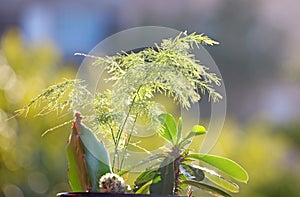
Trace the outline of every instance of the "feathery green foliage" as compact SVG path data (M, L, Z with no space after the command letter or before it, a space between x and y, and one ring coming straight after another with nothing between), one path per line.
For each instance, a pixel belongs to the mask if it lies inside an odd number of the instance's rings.
M66 110L72 110L89 104L85 102L91 94L86 88L82 80L72 79L67 79L62 82L51 86L44 90L39 95L34 98L25 106L23 108L16 111L17 115L20 115L24 113L27 115L31 108L39 106L42 109L36 115L41 116L54 112L60 113Z
M162 93L171 97L178 102L184 107L188 108L191 102L195 102L200 100L201 96L198 90L202 93L207 93L213 101L217 101L223 97L213 88L213 85L221 85L220 78L214 73L210 73L208 67L201 64L200 60L197 60L192 52L195 45L198 49L200 44L211 45L219 44L202 34L192 34L188 35L186 31L173 38L163 40L160 45L156 44L154 48L148 48L136 53L132 52L128 53L124 52L115 56L105 57L99 57L95 62L96 65L104 66L111 75L107 80L115 82L114 87L114 99L118 101L118 106L128 106L132 98L138 93L139 100L147 100L153 97L156 92ZM138 88L141 91L137 92Z
M153 99L156 94L163 94L170 97L175 101L179 103L182 107L189 108L191 103L201 100L201 94L207 93L212 101L217 101L223 97L214 89L214 85L221 85L220 78L214 73L209 72L208 68L195 58L193 51L194 46L198 48L202 45L214 45L219 43L202 34L182 32L174 38L164 39L160 44L156 44L151 48L147 48L138 52L123 52L114 56L96 57L94 64L99 66L103 66L109 74L109 77L105 80L113 82L112 89L97 93L93 95L88 91L83 81L78 79L65 81L49 87L18 112L27 114L31 107L42 104L42 108L38 115L44 115L54 111L61 112L65 110L71 112L75 109L86 107L96 112L88 117L96 127L108 135L115 147L116 157L123 157L124 160L125 155L119 156L120 150L127 150L130 140L132 134L135 130L135 124L138 118L143 117L148 117L154 128L158 128L157 125L159 121L157 118L163 111L158 103L154 102ZM113 162L114 169L122 169L124 161L118 164Z
M201 34L197 35L195 33L188 35L185 31L173 39L172 38L163 40L161 44L157 44L152 48L147 48L139 52L124 52L114 56L98 57L94 63L96 65L103 66L111 76L105 80L113 82L113 89L104 93L99 95L96 99L96 103L102 103L96 107L100 113L97 113L97 120L101 125L105 125L111 132L115 146L120 149L120 144L121 136L128 135L126 138L130 138L136 119L142 116L148 116L152 123L158 122L157 117L161 112L157 104L152 100L156 93L167 95L172 98L184 107L189 108L191 103L201 100L201 94L207 93L213 101L217 101L223 97L212 87L215 85L220 86L220 78L214 73L210 73L208 68L200 63L192 52L194 46L199 48L199 44L213 45L218 43ZM128 142L126 143L123 148L127 148ZM124 134L124 130L128 131ZM120 168L124 167L121 164Z

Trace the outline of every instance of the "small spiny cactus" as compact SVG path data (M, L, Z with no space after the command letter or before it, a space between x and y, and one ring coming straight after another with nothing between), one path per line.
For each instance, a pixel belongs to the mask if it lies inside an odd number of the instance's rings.
M107 173L100 178L99 183L100 192L107 193L125 193L125 184L123 178L116 174L112 173Z

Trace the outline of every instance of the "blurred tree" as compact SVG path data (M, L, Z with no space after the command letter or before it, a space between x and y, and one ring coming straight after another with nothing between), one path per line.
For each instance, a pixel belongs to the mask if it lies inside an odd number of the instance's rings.
M46 118L42 117L34 118L15 117L7 121L7 119L13 116L15 110L20 108L27 103L43 89L50 84L61 80L65 77L73 78L75 71L72 67L64 66L59 66L62 62L58 50L51 43L47 43L37 46L30 46L23 42L17 29L10 29L4 35L1 41L0 56L0 71L1 75L0 84L0 175L0 196L14 197L31 196L54 196L57 191L68 190L67 180L66 165L64 154L64 145L66 141L68 133L67 129L58 131L43 138L41 136L42 132L56 125L54 121L55 114L51 115ZM72 118L67 116L59 118L62 121Z

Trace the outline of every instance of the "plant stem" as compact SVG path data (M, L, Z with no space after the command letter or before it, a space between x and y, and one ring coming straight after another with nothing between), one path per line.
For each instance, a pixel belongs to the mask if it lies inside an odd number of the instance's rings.
M183 160L183 157L181 153L183 153L176 147L175 146L172 150L171 154L170 155L174 157L174 181L175 181L173 193L174 195L178 195L178 194L180 190L180 171L179 167Z
M125 161L126 156L126 152L128 148L129 143L131 139L132 134L134 130L135 124L137 120L138 114L136 114L133 125L132 126L130 133L128 137L128 139L125 145L124 152L121 163L120 168L121 170L123 167L123 165Z
M110 127L112 138L113 139L115 146L116 144L116 140L113 130L112 126L108 123L109 128Z
M141 87L142 86L139 86L131 103L128 111L126 115L126 117L121 127L121 129L119 129L117 133L115 147L115 151L113 161L113 167L115 166L115 162L117 156L118 158L118 148L121 137L124 130L124 128L129 117L134 104L137 96L138 96L138 93ZM119 166L118 164L117 166ZM119 165L119 162L118 163Z
M180 173L179 166L181 162L181 160L180 162L181 158L179 155L179 157L175 159L174 164L174 176L175 180L174 191L174 195L178 195L180 189L179 184L180 186Z

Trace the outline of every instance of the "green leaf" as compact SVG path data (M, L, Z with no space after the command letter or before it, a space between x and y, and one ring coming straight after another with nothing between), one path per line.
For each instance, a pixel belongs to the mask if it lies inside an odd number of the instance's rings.
M173 195L174 185L175 180L174 173L174 163L173 158L169 157L167 157L162 163L157 171L155 176L154 177L150 186L150 193L161 195Z
M75 113L76 118L74 122L71 134L66 149L68 161L69 169L69 179L71 187L75 191L99 191L99 185L98 183L101 176L107 173L112 172L110 164L109 155L103 143L99 141L95 134L87 127L81 123L81 117L79 112Z
M186 135L185 139L188 139L195 136L206 134L206 130L203 126L199 125L194 125L191 131Z
M157 175L157 170L152 170L150 171L145 171L141 173L134 183L135 188L134 189L135 194L144 194L149 193L150 186L152 181L154 180L156 175Z
M152 170L150 171L145 171L143 172L139 175L134 183L136 185L142 185L152 180L155 176L157 172L157 170Z
M136 191L135 190L135 194L145 194L149 193L150 183L151 182L149 182L145 184Z
M180 166L180 170L187 178L198 181L202 181L203 180L205 176L203 171L199 168L194 167L194 165L191 165L183 164L181 165Z
M190 139L185 139L187 138L184 139L180 142L178 146L179 148L180 149L184 148L184 147L192 142L192 140Z
M206 178L208 179L215 184L229 191L234 193L238 193L239 191L239 186L235 183L231 182L233 181L228 180L221 176L217 174L215 174L205 173Z
M214 167L230 176L236 180L242 182L247 183L248 179L249 179L248 174L245 169L235 162L229 159L222 157L206 154L202 154L198 153L200 154L191 154L187 156L187 158L191 158L199 160L204 162Z
M82 124L80 124L80 137L82 141L82 144L85 155L85 161L86 163L88 176L91 183L92 189L92 191L99 191L99 180L104 174L112 172L109 155L107 150L103 143L96 136L89 128Z
M182 140L179 144L179 148L183 148L188 144L192 142L191 138L195 136L201 135L206 133L206 129L203 126L199 125L194 125L191 131L187 133L184 139L182 139Z
M194 125L192 129L192 132L196 135L201 135L206 133L206 131L205 127L204 127L201 125Z
M159 133L162 137L171 143L174 144L176 143L176 133L177 135L176 123L174 117L170 114L160 114L158 118L160 121L163 127L163 128Z
M77 127L76 129L75 124L74 122L72 129L68 142L66 146L66 152L68 163L68 170L69 182L71 187L74 192L87 191L91 187L88 178L86 165L84 159L82 159L84 156L83 148L82 147L82 143L79 137Z
M177 131L177 139L176 144L178 144L182 137L182 120L181 116L178 120Z
M181 182L183 183L181 184L188 184L188 185L196 187L202 190L207 192L212 195L218 197L230 197L232 196L227 193L219 189L209 185L199 182L191 180L186 180Z
M188 166L191 170L192 168L192 172L197 172L197 170L202 172L204 178L204 176L212 182L221 187L231 192L235 193L239 192L239 186L235 183L231 181L226 179L214 171L197 165L191 164L185 166ZM191 178L197 181L202 181L194 178L195 176Z

